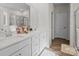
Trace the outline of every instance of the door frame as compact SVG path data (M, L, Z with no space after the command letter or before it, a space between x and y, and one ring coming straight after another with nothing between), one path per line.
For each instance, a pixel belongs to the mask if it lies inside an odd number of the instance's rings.
M53 41L54 37L54 26L55 28L54 23L54 12L51 12L51 21L52 19L51 24L51 38ZM53 26L52 24L53 22ZM53 16L53 17L52 18L52 16ZM53 34L52 35L52 33L53 33Z
M53 19L52 19L52 15L51 15L51 20L53 20L53 22L51 22L51 40L54 40L55 37L55 5L53 6L53 11L51 12L51 14L53 13ZM69 35L68 38L70 42L70 19L69 19L69 22L68 23L69 23L68 25L69 26L69 31L68 32L69 32ZM70 3L69 3L69 10L70 10ZM52 37L52 30L53 30L53 37ZM52 23L53 23L53 29L52 29ZM69 18L71 18L69 17Z

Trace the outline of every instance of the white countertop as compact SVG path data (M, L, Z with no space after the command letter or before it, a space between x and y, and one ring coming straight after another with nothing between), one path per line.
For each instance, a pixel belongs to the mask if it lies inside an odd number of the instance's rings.
M9 37L5 38L1 40L0 41L0 49L6 48L7 47L11 45L19 42L28 38L36 33L38 31L34 31L30 32L26 34L15 34Z

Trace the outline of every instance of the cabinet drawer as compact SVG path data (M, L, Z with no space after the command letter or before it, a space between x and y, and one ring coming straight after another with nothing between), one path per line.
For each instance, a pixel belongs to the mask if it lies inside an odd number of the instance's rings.
M30 45L23 47L23 48L12 55L13 56L31 56L31 46Z
M23 41L22 41L18 43L6 48L0 51L0 56L8 56L14 53L18 50L25 46L25 45L29 45L30 39L28 39Z

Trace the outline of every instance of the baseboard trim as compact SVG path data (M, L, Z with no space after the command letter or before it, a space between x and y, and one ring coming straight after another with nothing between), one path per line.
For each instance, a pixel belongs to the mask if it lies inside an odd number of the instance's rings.
M69 40L65 38L56 37L53 39L60 39Z

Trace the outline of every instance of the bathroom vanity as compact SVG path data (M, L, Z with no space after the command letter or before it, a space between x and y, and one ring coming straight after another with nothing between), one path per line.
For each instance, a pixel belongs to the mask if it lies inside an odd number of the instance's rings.
M46 39L47 35L46 37L46 32L40 32L36 29L38 29L38 26L36 25L34 25L36 26L31 28L30 25L30 8L27 4L23 4L22 3L20 4L15 3L15 4L10 3L12 4L8 4L2 3L4 4L0 4L0 56L35 56L40 54L42 50L46 47L46 43L47 37ZM29 29L24 29L24 28L28 28ZM29 30L31 29L31 31Z
M9 37L6 38L0 41L0 56L34 56L39 55L44 48L45 48L45 44L44 43L46 39L45 36L46 38L45 34L41 34L40 32L34 31L35 32L30 32L27 34L14 34L13 36Z

